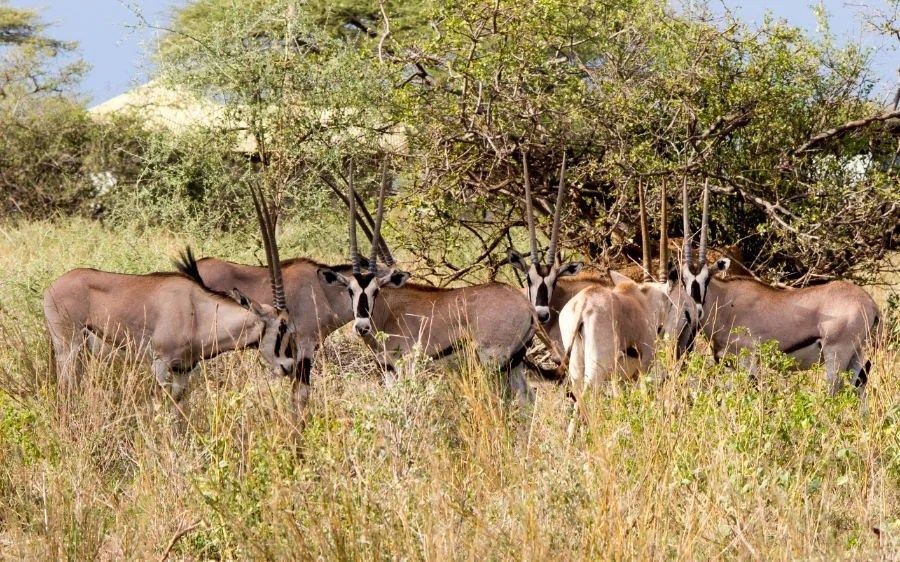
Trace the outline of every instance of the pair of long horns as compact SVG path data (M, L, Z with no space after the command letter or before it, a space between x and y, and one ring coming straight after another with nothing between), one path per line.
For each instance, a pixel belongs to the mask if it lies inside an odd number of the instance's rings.
M557 196L552 225L550 242L547 255L548 264L551 268L556 261L561 212L564 202L566 186L565 182L566 162L566 152L563 151ZM536 265L540 263L537 244L532 195L528 164L527 153L523 152L522 156L526 209L526 219L529 232L530 248L532 264Z
M373 275L377 272L377 258L380 254L384 263L392 268L395 262L386 243L381 238L381 228L384 210L384 202L388 180L386 165L382 165L382 176L380 184L377 208L372 230L371 242L372 246L369 262L369 273ZM348 190L348 204L350 215L349 237L350 243L351 262L354 275L361 274L361 268L356 233L357 212L356 207L358 197L354 188L353 164L352 160L349 167Z
M268 266L273 297L273 305L278 309L283 310L287 309L280 259L276 240L275 225L276 221L274 209L264 198L258 185L250 183L249 188L260 227Z
M689 220L689 201L688 196L687 177L683 179L682 193L683 215L683 254L685 263L692 264L692 254L693 246ZM702 217L698 255L698 264L701 266L706 263L708 227L709 217L709 188L707 179L704 183Z

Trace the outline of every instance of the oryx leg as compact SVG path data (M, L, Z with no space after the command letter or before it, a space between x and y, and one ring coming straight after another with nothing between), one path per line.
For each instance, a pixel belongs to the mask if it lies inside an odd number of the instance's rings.
M82 365L80 359L80 354L86 342L86 334L84 330L65 330L60 334L51 329L51 343L54 355L59 389L67 395L75 389L80 380L82 372Z
M535 398L533 390L528 383L525 373L524 361L526 350L524 346L517 351L513 355L509 360L505 368L510 394L518 403L521 408L528 408L532 406Z
M151 365L151 370L163 390L166 398L172 400L172 416L177 433L182 433L186 427L189 403L189 380L191 371L173 371L167 361L159 358L154 358Z
M298 359L299 363L298 373L298 377L292 381L292 392L291 392L293 412L295 419L298 423L302 423L305 419L310 398L311 392L311 376L313 363L317 349L317 342L298 341L297 347L299 355Z
M843 373L851 368L851 363L856 355L856 350L848 346L823 342L823 354L829 395L834 396L840 391L843 385Z
M569 421L567 429L567 440L569 444L573 441L577 431L578 421L581 414L580 409L586 387L585 380L585 343L582 334L574 335L569 326L561 327L563 342L571 342L571 349L567 351L568 356L567 373L571 403ZM579 329L583 329L583 325Z

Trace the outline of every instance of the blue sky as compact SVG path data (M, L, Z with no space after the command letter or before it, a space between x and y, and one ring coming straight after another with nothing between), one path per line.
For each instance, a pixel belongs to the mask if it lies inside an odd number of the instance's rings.
M166 24L175 8L187 4L190 0L7 0L10 6L37 9L51 26L50 33L56 38L78 41L81 55L92 67L80 89L90 102L99 103L146 81L153 71L147 57L158 37L157 32L141 26L135 11L140 11L152 25ZM831 16L831 29L839 38L861 40L868 46L881 49L874 55L873 70L882 82L877 92L885 99L895 91L900 55L894 44L864 31L860 16L864 4L879 7L885 6L886 0L823 0L823 4ZM745 21L760 23L767 11L815 34L816 22L812 8L813 2L803 0L711 0L710 4L717 13L726 8L740 15ZM692 0L680 0L684 5Z

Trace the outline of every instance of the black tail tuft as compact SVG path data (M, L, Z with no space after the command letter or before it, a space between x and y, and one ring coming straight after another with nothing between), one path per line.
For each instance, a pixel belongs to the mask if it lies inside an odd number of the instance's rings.
M195 281L202 286L206 287L198 268L197 261L191 247L188 246L180 252L178 258L173 260L174 264L179 272Z

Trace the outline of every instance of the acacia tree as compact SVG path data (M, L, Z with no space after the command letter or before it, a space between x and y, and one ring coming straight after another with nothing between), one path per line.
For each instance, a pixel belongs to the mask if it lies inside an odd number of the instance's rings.
M884 167L896 146L884 124L897 115L869 101L866 56L857 47L836 48L828 38L816 42L783 22L769 21L755 30L728 16L715 20L706 12L674 13L666 2L493 2L469 0L449 3L435 14L436 35L405 50L424 71L413 82L417 135L418 188L426 192L436 217L434 240L460 217L459 203L490 209L494 221L472 220L466 227L489 247L504 236L521 209L521 156L527 153L536 182L537 211L549 216L561 151L567 151L574 202L563 224L568 245L593 258L609 258L638 239L637 181L647 184L650 207L658 206L663 178L678 185L686 177L696 196L707 181L713 192L712 241L718 244L740 242L755 269L771 271L772 276L802 281L863 271L896 242L894 229L899 217L896 168ZM495 267L502 259L502 252L493 253ZM435 248L421 239L417 245Z
M302 191L337 185L336 174L352 156L372 175L385 151L379 136L402 129L404 141L393 162L399 174L393 216L418 225L396 233L423 266L451 281L473 273L471 245L479 246L474 265L495 274L522 219L522 158L529 158L537 210L546 224L554 200L558 165L566 152L571 199L563 223L563 244L599 261L631 253L638 239L638 182L645 187L646 202L652 210L661 203L661 185L688 182L694 197L705 182L712 188L712 244L739 244L753 269L794 283L866 272L897 239L898 206L897 167L890 165L898 147L889 128L896 114L871 101L866 52L851 44L839 49L827 34L817 40L782 22L768 20L757 30L728 15L715 18L702 8L676 13L665 0L500 1L466 0L432 3L342 1L338 3L246 0L200 0L181 11L161 54L169 76L203 93L217 95L256 138L265 172L278 185L293 185L308 177ZM653 212L649 229L660 229ZM677 219L667 229L677 235Z
M56 40L46 35L46 27L34 11L10 8L5 1L0 0L0 132L0 214L46 212L57 209L72 210L81 197L82 188L73 177L79 167L78 156L88 137L87 121L80 104L72 98L72 88L80 79L85 69L85 64L75 56L73 43Z

